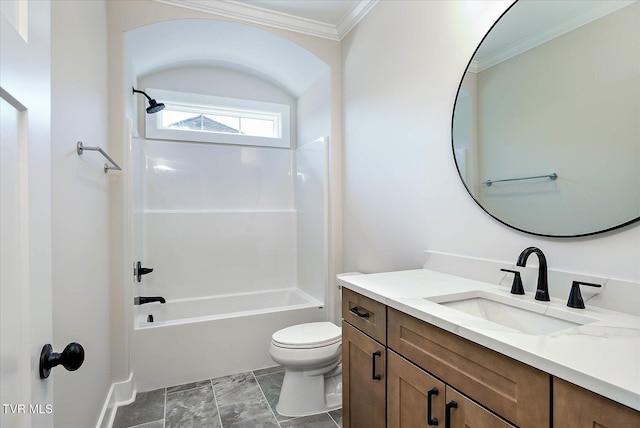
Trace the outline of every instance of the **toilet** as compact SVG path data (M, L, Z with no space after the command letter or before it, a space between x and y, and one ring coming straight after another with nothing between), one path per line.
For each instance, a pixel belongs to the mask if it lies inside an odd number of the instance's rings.
M284 367L285 373L279 399L276 408L277 412L284 416L294 417L305 416L330 411L341 407L342 401L341 328L330 322L315 322L296 325L279 330L273 334L270 349L270 355L274 361Z

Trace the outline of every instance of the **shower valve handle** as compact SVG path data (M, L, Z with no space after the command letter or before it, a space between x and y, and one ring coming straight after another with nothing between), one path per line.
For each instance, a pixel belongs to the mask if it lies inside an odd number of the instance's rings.
M153 268L150 268L142 267L141 261L138 261L134 270L134 274L137 280L137 282L141 282L141 279L142 275L145 275L149 273L153 272Z

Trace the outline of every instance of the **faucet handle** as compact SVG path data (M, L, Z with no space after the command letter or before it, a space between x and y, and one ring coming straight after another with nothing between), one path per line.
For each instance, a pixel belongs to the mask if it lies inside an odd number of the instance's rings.
M584 303L579 286L584 285L595 287L602 287L602 285L600 284L591 283L579 281L573 281L572 286L567 304L568 307L580 309L584 309L585 307Z
M506 272L513 273L515 274L514 278L510 292L511 294L524 295L525 293L523 286L523 285L520 272L518 271L506 269L501 269L499 270Z

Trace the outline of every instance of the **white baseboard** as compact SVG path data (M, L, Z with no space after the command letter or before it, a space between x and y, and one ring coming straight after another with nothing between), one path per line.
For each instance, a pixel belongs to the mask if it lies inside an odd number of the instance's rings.
M111 428L113 424L118 407L129 404L135 401L136 393L133 382L133 373L130 373L129 378L123 382L113 383L110 388L101 412L100 417L96 425L96 428Z

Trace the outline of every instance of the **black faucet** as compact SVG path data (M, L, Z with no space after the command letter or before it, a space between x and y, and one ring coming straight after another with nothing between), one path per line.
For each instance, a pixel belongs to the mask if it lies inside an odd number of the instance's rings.
M524 267L529 256L534 253L538 256L539 264L537 287L535 295L535 300L546 301L550 301L548 288L547 269L547 264L545 255L538 247L529 247L524 249L518 257L516 262L517 266Z
M511 294L524 295L525 293L522 282L521 277L520 271L516 271L507 269L500 269L501 271L513 273L514 274L514 278L510 292Z
M585 309L584 301L581 294L580 289L580 285L585 285L595 287L602 287L602 285L600 284L589 283L580 281L573 281L571 290L567 304L568 307L579 309Z
M166 303L166 302L165 298L159 296L153 297L148 297L140 296L134 298L134 305L140 305L149 303L154 302L159 302L162 304Z

